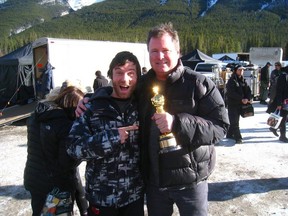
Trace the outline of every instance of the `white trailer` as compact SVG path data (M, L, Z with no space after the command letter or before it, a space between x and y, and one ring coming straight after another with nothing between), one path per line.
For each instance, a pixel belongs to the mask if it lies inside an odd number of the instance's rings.
M250 50L250 61L252 64L257 65L261 67L265 66L267 62L270 62L272 64L274 64L276 62L281 62L283 58L283 49L280 47L251 47Z
M32 80L34 88L34 98L29 99L28 103L23 105L21 104L6 108L1 110L0 115L0 126L6 125L29 117L34 110L38 100L42 98L36 87L37 80L41 80L41 75L46 64L48 61L54 68L52 71L53 87L60 87L65 80L68 80L77 84L81 84L81 87L88 92L92 90L93 82L95 78L95 71L100 70L104 76L106 75L112 58L120 51L129 51L136 55L140 63L141 67L145 67L150 68L149 57L146 44L142 43L135 43L115 42L103 41L81 40L70 39L48 38L41 38L33 42L32 47L33 53Z
M87 92L92 91L93 82L95 78L95 71L100 70L104 76L106 76L111 61L116 54L121 51L129 51L136 55L140 63L141 67L145 67L150 68L149 57L146 44L142 43L113 42L107 41L80 40L74 39L45 38L40 38L34 42L32 46L33 50L33 59L35 80L40 79L42 73L45 65L48 61L54 68L52 73L53 87L61 86L64 81L68 80L79 83L85 88Z

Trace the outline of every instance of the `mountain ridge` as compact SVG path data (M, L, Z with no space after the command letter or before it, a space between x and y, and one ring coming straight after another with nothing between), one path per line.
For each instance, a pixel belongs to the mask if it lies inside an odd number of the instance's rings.
M5 51L16 46L20 46L22 41L24 43L40 37L60 37L82 39L104 40L138 42L145 42L147 33L150 28L158 23L172 21L179 33L181 42L181 48L184 53L196 47L207 53L246 51L252 46L281 46L284 50L284 54L288 48L287 40L284 36L288 34L288 22L287 18L288 0L276 0L272 1L256 0L252 2L248 0L217 0L207 11L207 7L213 1L197 0L189 1L185 0L179 1L180 0L157 1L152 0L144 1L140 0L136 2L131 0L124 0L120 1L112 0L108 0L88 6L76 11L71 11L68 15L60 17L55 15L51 18L41 23L39 22L32 27L18 34L6 35L0 44L0 47ZM58 13L63 10L63 6L55 5L52 13L52 8L50 8L50 14ZM21 42L9 45L9 40L16 40ZM2 24L0 24L0 32L4 32L2 29ZM0 10L0 16L2 16L2 10ZM205 10L205 16L201 15ZM28 0L32 2L36 1Z

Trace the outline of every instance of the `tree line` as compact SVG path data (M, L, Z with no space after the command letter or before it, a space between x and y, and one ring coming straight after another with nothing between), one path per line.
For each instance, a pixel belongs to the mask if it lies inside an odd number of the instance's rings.
M119 1L112 0L105 3L88 7L60 18L55 18L42 24L38 24L31 28L19 34L10 36L1 37L0 46L2 53L8 53L20 47L41 37L49 37L78 39L120 41L127 42L146 42L147 33L150 28L158 23L171 21L179 32L181 49L183 55L190 52L194 49L198 49L209 55L216 53L239 52L249 52L250 47L283 47L284 58L287 58L288 48L288 20L284 17L268 11L243 11L240 13L235 13L237 5L225 6L220 4L210 11L203 17L199 16L201 7L201 3L195 4L196 1L192 1L193 5L188 6L184 6L177 1L169 1L170 3L161 7L154 1L144 1L136 2L127 0L119 2Z

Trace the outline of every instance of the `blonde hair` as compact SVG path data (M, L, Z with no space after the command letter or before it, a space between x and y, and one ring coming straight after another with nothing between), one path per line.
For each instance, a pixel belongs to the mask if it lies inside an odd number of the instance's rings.
M74 86L69 86L60 91L59 95L53 100L59 107L64 108L76 108L80 99L81 99L84 97L84 93L78 88Z
M55 99L59 94L61 90L61 87L56 87L52 89L49 94L47 94L44 100L45 101L54 101Z
M46 95L44 100L42 101L55 101L55 100L59 95L62 91L68 87L72 86L79 89L80 91L85 92L82 87L80 83L81 82L75 82L77 81L72 82L72 81L67 79L63 82L61 87L59 87L59 86L52 89L49 94Z

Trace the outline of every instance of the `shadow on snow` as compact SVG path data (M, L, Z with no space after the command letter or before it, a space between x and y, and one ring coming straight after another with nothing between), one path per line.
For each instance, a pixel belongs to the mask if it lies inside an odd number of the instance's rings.
M288 178L271 178L269 179L259 179L245 180L226 182L221 182L209 183L209 193L208 197L209 201L225 201L248 194L255 194L264 193L275 190L284 190L288 189Z
M0 197L11 197L15 199L20 200L30 199L31 197L29 192L25 190L24 186L22 185L8 185L4 186L0 186Z

